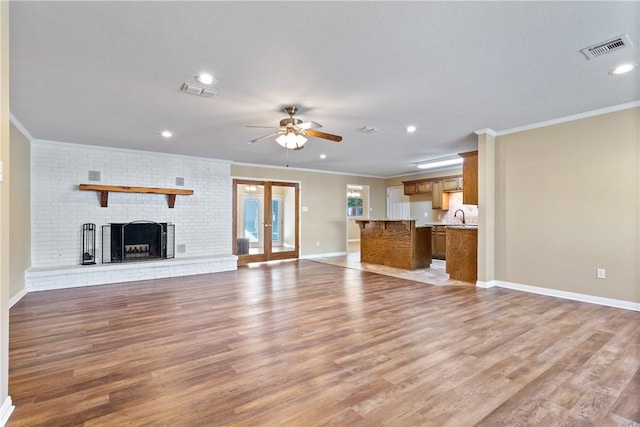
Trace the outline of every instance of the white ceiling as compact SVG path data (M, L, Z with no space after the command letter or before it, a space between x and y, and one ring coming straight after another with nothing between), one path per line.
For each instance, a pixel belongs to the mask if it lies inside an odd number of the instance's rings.
M489 128L499 131L639 100L639 71L616 77L607 73L622 62L639 63L640 2L338 2L26 2L10 2L10 110L30 135L37 139L175 153L251 163L334 171L384 177L416 172L415 163L477 148L475 130ZM299 118L323 124L322 131L344 136L341 143L311 138L304 150L288 152L270 138L248 146L246 141L270 132L245 125L277 126L286 105L300 106ZM180 92L181 85L206 70L216 77L217 99L204 98ZM627 33L634 45L589 61L579 49ZM381 129L372 135L357 130L365 125ZM159 135L166 128L175 135L168 141ZM412 135L403 130L411 123L419 129Z

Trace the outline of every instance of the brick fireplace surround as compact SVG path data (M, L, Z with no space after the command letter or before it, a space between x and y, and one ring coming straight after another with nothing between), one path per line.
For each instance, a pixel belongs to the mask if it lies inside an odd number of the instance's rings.
M31 149L32 215L31 222L32 266L25 272L26 290L33 291L172 277L235 270L237 257L231 253L232 202L230 168L230 162L201 158L35 140ZM101 226L111 223L124 223L142 220L175 224L176 258L141 262L101 264ZM194 189L192 196L178 196L173 209L168 208L166 194L110 193L108 207L101 208L97 192L77 190L80 183ZM84 223L96 223L96 265L82 265L82 227ZM90 181L89 176L95 179L98 174L100 181ZM185 186L175 185L183 181Z

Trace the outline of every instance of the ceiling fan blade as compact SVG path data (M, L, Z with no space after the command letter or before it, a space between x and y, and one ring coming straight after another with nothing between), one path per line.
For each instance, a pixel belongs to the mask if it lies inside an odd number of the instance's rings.
M322 132L309 129L304 131L305 134L309 136L325 139L335 142L340 142L342 139L342 137L337 135L330 134Z
M308 122L303 122L296 125L297 128L305 130L323 127L318 123L310 121L306 121Z
M267 126L251 125L247 125L244 127L253 128L261 128L274 129L277 127L271 126Z
M247 142L247 144L252 144L262 139L277 135L282 132L278 131L277 131L270 134L264 135L254 139Z

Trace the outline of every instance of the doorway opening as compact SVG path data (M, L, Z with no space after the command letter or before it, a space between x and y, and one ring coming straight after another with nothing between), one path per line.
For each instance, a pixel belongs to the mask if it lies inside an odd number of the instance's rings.
M346 187L346 217L347 239L346 246L348 254L360 253L360 227L355 221L361 219L369 219L370 206L369 205L369 185L364 185L348 184Z

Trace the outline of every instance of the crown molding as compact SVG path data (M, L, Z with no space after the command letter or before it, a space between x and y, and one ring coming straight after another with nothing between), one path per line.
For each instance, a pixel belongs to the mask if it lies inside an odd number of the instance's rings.
M44 146L74 148L95 151L126 153L138 153L148 155L155 155L172 158L182 158L192 160L196 160L212 162L223 164L231 164L232 162L228 160L194 156L179 154L156 151L150 151L97 145L92 145L41 139L34 139L31 143Z
M9 113L10 117L10 123L14 125L27 139L30 143L34 141L33 137L30 133L21 123L15 116L12 112Z
M352 176L368 178L383 179L387 179L387 177L371 175L367 175L352 173L333 171L329 171L312 169L283 166L260 164L247 163L231 161L232 166L233 165L251 167L272 169L281 170L289 170L312 173L317 173L335 175Z
M517 127L496 132L496 136L502 136L529 130L546 127L554 125L578 120L592 117L611 113L628 109L640 107L640 100L594 110L558 118L550 120Z
M494 130L490 128L486 128L484 129L476 130L474 133L478 135L478 136L486 134L494 137L497 136L497 132Z

